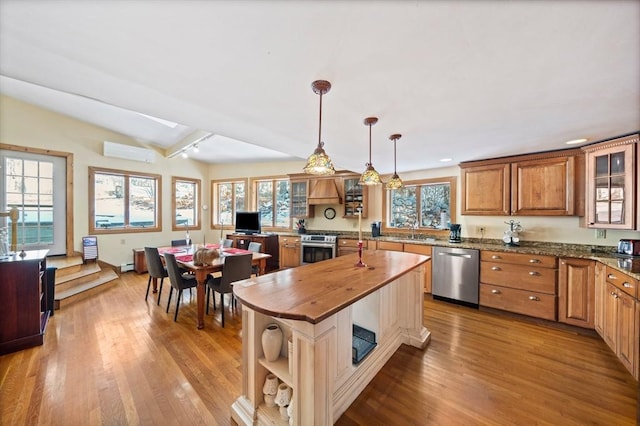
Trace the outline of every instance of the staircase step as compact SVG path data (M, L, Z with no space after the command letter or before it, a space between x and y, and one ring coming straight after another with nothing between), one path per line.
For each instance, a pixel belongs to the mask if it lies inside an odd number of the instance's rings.
M47 266L57 268L56 273L56 278L60 277L64 277L66 275L74 274L82 270L83 264L83 260L81 256L63 256L59 257L47 257ZM58 279L55 280L58 282Z
M71 287L93 281L103 271L97 263L92 263L85 265L80 265L78 271L60 276L56 273L55 285L56 287L56 292L63 291Z
M54 306L54 309L60 309L61 304L67 304L90 297L98 292L112 287L117 284L118 275L112 269L100 271L93 280L58 292L56 287Z

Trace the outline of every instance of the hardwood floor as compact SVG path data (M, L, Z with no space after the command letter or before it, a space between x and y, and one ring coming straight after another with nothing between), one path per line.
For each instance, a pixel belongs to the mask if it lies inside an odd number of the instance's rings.
M192 299L186 291L177 324L173 322L173 302L169 314L165 313L168 290L168 281L159 307L151 297L144 302L147 275L123 274L118 285L93 298L79 301L64 307L51 318L43 346L0 357L0 425L151 424L231 424L230 405L240 393L241 315L226 315L224 330L220 325L220 311L205 318L206 330L198 331L195 326L195 292ZM403 424L437 425L514 424L591 424L614 425L635 424L638 394L637 385L601 339L539 325L428 299L425 303L425 325L432 331L432 341L425 351L403 345L336 424L342 425Z

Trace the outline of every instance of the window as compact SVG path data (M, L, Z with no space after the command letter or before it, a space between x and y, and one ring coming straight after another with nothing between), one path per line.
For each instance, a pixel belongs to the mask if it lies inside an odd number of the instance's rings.
M387 191L383 207L386 214L386 229L402 231L419 230L427 230L436 232L448 232L449 224L455 221L455 207L456 177L446 177L444 178L405 182L405 186L401 189Z
M89 174L89 232L95 234L131 232L157 231L161 230L161 176L157 175L89 167Z
M213 205L212 212L212 226L221 228L225 225L234 225L236 211L248 211L246 199L247 179L239 179L231 181L212 181L212 195L211 197Z
M172 184L173 192L172 209L174 213L172 226L173 230L196 229L201 229L201 217L199 213L201 208L200 192L201 180L197 179L184 178L180 177L172 177Z
M6 157L4 166L5 174L4 178L5 184L5 191L4 195L6 207L1 208L7 211L13 207L18 207L20 215L18 220L17 241L23 247L28 245L27 249L41 245L46 246L54 243L54 224L53 191L54 171L53 162L44 160L34 160ZM7 239L11 240L12 236L9 234Z
M256 208L261 214L261 224L262 228L288 228L291 226L290 219L290 186L288 178L278 178L266 180L255 180Z

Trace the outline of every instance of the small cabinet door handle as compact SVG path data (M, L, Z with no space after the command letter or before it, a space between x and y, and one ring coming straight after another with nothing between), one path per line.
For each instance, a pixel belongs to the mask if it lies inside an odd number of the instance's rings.
M615 292L611 292L611 294L614 298L618 298L618 296Z
M607 278L610 279L617 279L615 275L611 274L608 274Z
M531 259L530 258L529 263L540 263L540 260L538 259Z
M529 274L531 276L539 276L540 274L539 272L535 271L530 271Z
M529 300L534 301L539 301L540 299L536 296L529 296Z
M492 255L492 259L502 259L501 256L497 255Z
M490 292L493 294L499 294L501 293L500 290L494 289Z
M494 266L491 268L493 271L500 271L501 269L500 267Z
M630 283L626 282L624 282L623 285L625 288L633 288L633 287Z

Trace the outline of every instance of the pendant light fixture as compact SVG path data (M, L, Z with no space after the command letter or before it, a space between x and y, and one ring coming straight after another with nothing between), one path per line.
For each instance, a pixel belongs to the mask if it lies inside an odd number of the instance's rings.
M403 183L396 171L396 144L397 140L401 138L401 134L393 134L388 138L393 141L394 147L394 172L392 177L386 185L386 188L390 190L403 188Z
M313 153L308 157L306 166L303 169L305 173L316 175L331 175L335 173L335 170L331 160L323 148L324 144L321 140L322 110L322 96L330 90L331 86L330 82L323 80L317 80L312 83L312 88L314 92L320 96L319 121L318 144Z
M374 117L369 117L364 119L364 124L369 126L369 161L366 165L366 169L361 176L360 183L366 185L374 185L382 183L379 173L375 169L372 164L371 155L372 150L371 145L371 126L377 123L378 118Z

